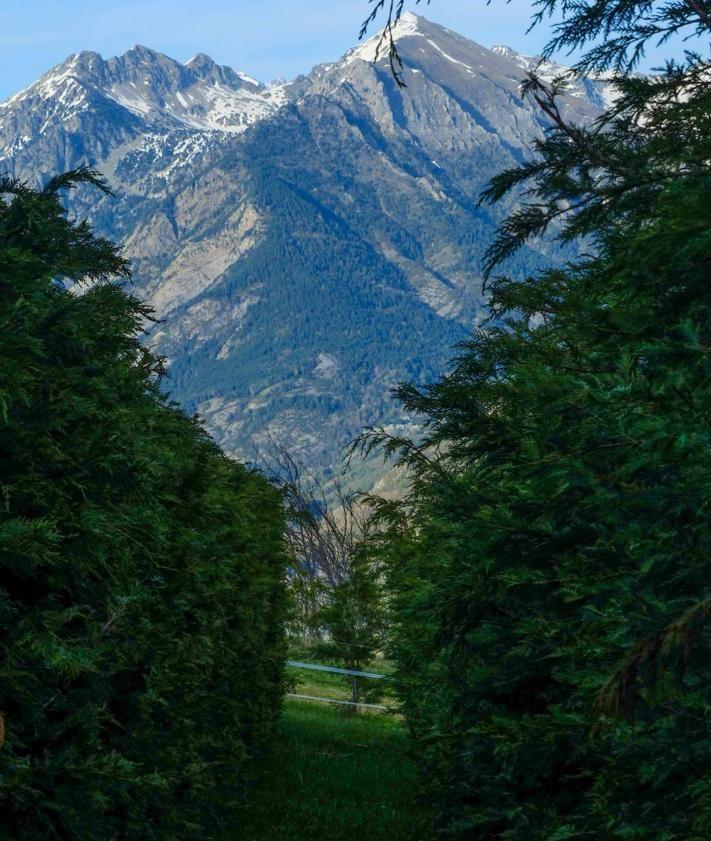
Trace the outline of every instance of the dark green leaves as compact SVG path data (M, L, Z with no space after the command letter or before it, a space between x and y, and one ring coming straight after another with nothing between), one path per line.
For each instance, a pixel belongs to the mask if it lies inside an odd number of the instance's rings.
M199 424L161 396L162 363L140 343L141 327L152 314L111 279L129 276L128 266L111 243L94 237L87 223L70 223L61 208L59 191L85 182L105 189L92 172L83 170L54 178L41 193L10 181L1 185L7 201L0 202L0 702L6 737L0 753L0 798L4 833L13 838L214 838L227 826L243 792L249 756L269 746L282 696L283 570L281 497L265 480L222 455ZM93 282L74 295L57 281Z
M529 162L494 179L483 198L492 202L517 189L522 201L486 254L489 274L529 238L548 230L566 240L583 237L588 254L574 263L522 279L490 279L492 320L460 349L452 372L427 389L400 388L404 406L424 419L425 439L416 442L369 436L411 468L411 494L399 507L380 507L391 528L386 542L401 696L444 835L459 838L551 839L555 838L700 839L711 833L708 790L711 778L709 629L711 445L710 283L711 279L711 110L707 64L690 55L653 78L619 79L617 105L591 127L569 126L559 109L556 91L532 76L526 88L551 123ZM551 49L595 43L578 66L628 68L648 40L675 31L709 29L704 4L562 4L564 15ZM543 14L560 4L542 2Z

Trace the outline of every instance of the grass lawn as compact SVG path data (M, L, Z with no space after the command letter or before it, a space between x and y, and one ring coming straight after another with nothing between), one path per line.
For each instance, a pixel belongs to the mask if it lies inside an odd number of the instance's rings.
M396 717L377 713L352 715L330 705L287 699L284 708L281 739L272 756L262 764L259 783L251 794L250 803L242 811L242 818L232 837L237 841L372 841L384 840L424 841L433 837L427 830L427 814L416 801L417 783L416 772L407 754L407 740L403 725Z

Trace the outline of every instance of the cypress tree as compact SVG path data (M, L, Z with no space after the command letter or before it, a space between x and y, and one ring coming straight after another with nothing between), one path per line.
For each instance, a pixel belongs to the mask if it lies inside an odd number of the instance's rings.
M390 524L387 548L395 606L395 648L404 707L445 836L466 838L551 839L584 838L701 839L711 834L709 711L709 488L709 267L711 263L711 121L707 62L690 53L682 64L671 62L655 76L619 78L616 106L591 126L569 125L556 106L564 80L547 85L531 74L524 86L551 122L531 161L494 179L483 199L494 201L513 189L525 187L524 199L488 252L488 276L529 237L553 228L562 239L583 241L584 254L575 262L518 281L498 276L490 280L492 319L460 349L451 373L424 391L403 385L398 392L407 410L421 415L425 429L422 441L394 439L380 432L364 439L365 448L379 444L411 468L412 490L402 505L380 504ZM578 64L578 70L631 69L648 39L684 27L708 34L710 18L703 5L620 3L563 7L564 18L549 49L595 44Z
M262 478L224 457L195 419L187 416L161 392L162 361L141 343L141 329L152 312L128 293L120 279L130 271L114 245L94 236L86 222L69 222L61 205L61 190L83 183L106 189L94 173L82 170L53 179L41 192L8 180L0 188L0 317L0 701L5 739L0 752L0 798L4 838L167 838L212 837L230 822L244 786L249 756L268 748L278 713L282 689L283 553L279 494Z

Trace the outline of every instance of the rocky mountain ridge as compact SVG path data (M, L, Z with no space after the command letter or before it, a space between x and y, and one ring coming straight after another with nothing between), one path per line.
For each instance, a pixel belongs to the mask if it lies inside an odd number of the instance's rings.
M76 55L0 106L0 171L34 182L86 162L105 173L116 198L83 191L69 198L72 212L89 218L99 231L122 243L134 266L136 293L148 299L163 320L147 337L168 358L171 391L189 408L199 411L221 444L232 453L251 459L270 434L281 438L301 458L319 469L336 466L342 446L367 424L412 424L390 397L390 389L400 380L430 381L446 367L454 347L485 315L480 270L481 256L507 206L490 211L477 207L477 194L493 174L522 160L546 121L517 90L528 59L500 48L489 50L423 18L407 14L397 31L407 88L396 87L384 56L374 61L378 35L294 81L268 87L201 54L184 65L141 46L108 61L91 52ZM604 101L605 81L571 87L563 107L578 120L590 120ZM509 268L523 272L557 256L544 241L521 252Z

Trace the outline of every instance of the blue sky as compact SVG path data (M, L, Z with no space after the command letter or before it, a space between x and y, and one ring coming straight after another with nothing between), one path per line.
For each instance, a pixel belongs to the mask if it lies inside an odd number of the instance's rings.
M87 49L100 52L104 57L120 54L137 43L159 50L179 60L186 60L199 51L207 53L218 61L244 71L264 81L306 73L316 63L336 58L357 41L359 26L369 9L368 0L0 0L0 101L33 81L40 75L72 53ZM531 7L530 0L494 0L488 7L484 0L432 0L430 6L410 0L408 7L484 45L505 44L530 55L539 51L547 35L543 27L526 36Z

